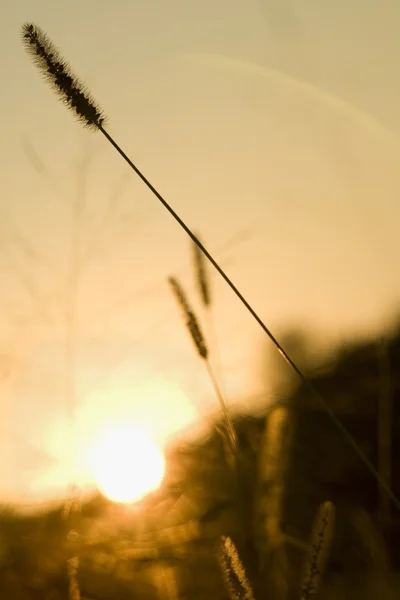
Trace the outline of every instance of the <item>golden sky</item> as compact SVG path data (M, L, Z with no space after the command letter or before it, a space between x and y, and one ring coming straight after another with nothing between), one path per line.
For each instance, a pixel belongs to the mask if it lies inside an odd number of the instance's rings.
M32 20L48 33L104 108L109 118L108 130L189 225L201 232L205 241L274 333L299 322L328 342L382 325L398 305L400 290L398 234L400 215L400 71L398 67L400 6L396 0L354 0L320 1L269 0L135 1L70 0L67 4L23 0L8 4L0 24L2 88L0 111L2 116L1 161L1 353L4 358L0 476L6 481L4 497L21 499L48 495L37 483L40 474L48 482L54 469L63 470L66 419L64 310L73 236L72 217L74 201L83 209L77 241L82 253L77 310L77 384L80 410L85 414L97 393L105 407L125 404L132 390L139 411L144 386L180 388L163 435L172 434L186 409L188 422L214 406L207 379L194 354L165 281L170 273L178 274L189 291L193 291L188 238L100 134L88 133L78 124L41 79L19 41L21 23ZM259 367L263 336L249 315L222 282L214 276L215 314L226 387L232 400L260 391Z

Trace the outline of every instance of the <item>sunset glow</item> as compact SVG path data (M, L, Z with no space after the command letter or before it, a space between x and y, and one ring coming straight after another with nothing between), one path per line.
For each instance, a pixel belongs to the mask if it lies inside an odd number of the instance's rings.
M190 396L179 383L158 376L141 365L140 373L134 371L129 374L118 372L107 380L107 384L92 391L81 400L76 410L74 424L65 417L65 410L60 410L56 418L51 421L43 438L43 453L47 460L32 471L29 489L22 502L50 501L65 497L72 482L79 487L83 495L92 494L95 488L115 502L134 502L159 486L163 478L165 468L163 452L165 448L182 436L198 435L200 416Z
M104 435L92 452L91 465L96 483L101 492L109 499L116 502L135 502L159 486L163 478L165 470L165 462L162 452L154 441L142 431L129 426L122 425L119 427L115 427Z

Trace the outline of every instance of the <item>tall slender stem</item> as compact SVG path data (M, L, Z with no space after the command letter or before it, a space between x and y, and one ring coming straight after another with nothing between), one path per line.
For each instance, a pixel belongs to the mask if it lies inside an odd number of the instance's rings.
M377 470L365 455L357 443L334 413L314 386L297 366L259 316L244 297L236 286L196 236L170 205L136 166L103 127L99 126L98 128L110 143L163 205L166 209L203 253L239 299L267 335L275 346L278 351L296 373L304 386L320 404L327 414L368 470L375 478L386 493L391 499L396 508L400 511L400 502L390 488L382 478Z
M224 399L216 378L209 359L205 359L205 362L208 373L214 389L222 411L228 436L230 448L233 455L236 455L238 447L237 436L230 416Z
M220 388L222 388L222 392L226 397L226 386L224 385L223 374L222 362L220 348L214 316L212 306L207 306L209 307L205 307L205 312L207 323L208 330L210 337L211 342L211 346L213 353L213 363L214 363L218 378L220 382Z

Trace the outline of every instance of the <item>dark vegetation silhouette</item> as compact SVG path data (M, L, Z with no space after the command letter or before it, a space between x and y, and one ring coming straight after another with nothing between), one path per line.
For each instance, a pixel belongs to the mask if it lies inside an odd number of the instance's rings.
M220 559L221 539L229 538L236 549L255 597L287 598L312 597L312 585L302 586L305 564L313 565L309 557L322 552L324 546L312 542L313 525L322 507L326 507L329 531L324 573L319 590L320 598L343 597L346 589L356 598L390 597L394 574L400 567L400 521L394 509L381 517L378 485L340 436L328 417L301 386L257 416L241 415L232 417L239 447L237 471L232 471L226 460L225 447L217 424L207 437L197 443L183 442L167 451L167 476L160 489L130 510L109 502L99 495L87 500L76 515L77 535L72 534L62 517L62 507L29 517L4 509L1 516L0 598L68 598L66 561L71 549L79 555L79 585L82 598L227 597L228 593ZM341 417L373 463L378 464L379 440L378 418L382 378L380 353L381 339L358 342L340 349L324 368L320 366L312 380ZM396 492L400 481L400 458L397 372L400 364L400 330L399 326L387 337L386 346L393 398L391 478ZM246 597L242 589L235 597ZM334 509L334 524L329 520Z

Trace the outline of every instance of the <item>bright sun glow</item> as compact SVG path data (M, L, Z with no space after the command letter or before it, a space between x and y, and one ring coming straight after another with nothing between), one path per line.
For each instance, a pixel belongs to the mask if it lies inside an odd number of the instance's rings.
M94 390L80 401L76 411L76 421L73 428L63 412L48 424L43 446L44 450L51 460L36 473L30 494L45 499L58 499L68 493L69 486L73 481L84 494L91 493L95 487L115 502L134 502L159 486L163 478L165 468L163 454L163 449L181 434L192 435L200 421L199 412L191 398L177 382L162 378L143 366L127 375L123 371L115 374L105 385Z
M91 457L91 467L98 487L105 496L116 502L135 502L158 487L162 481L165 470L165 463L163 454L155 442L145 433L130 426L116 426L111 430L104 434L96 445Z

